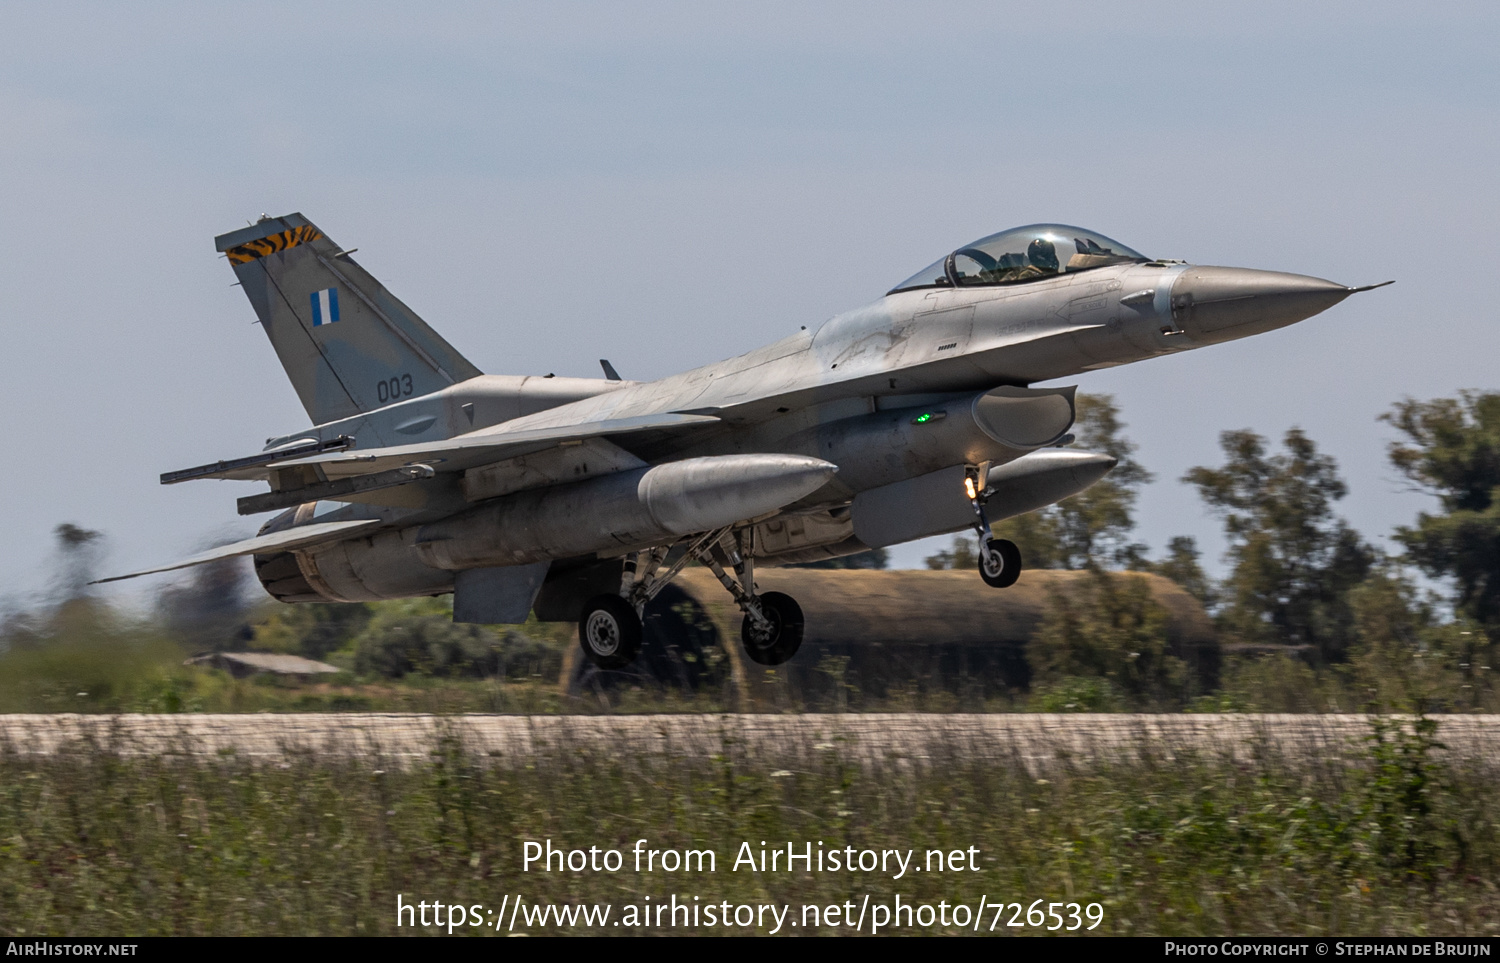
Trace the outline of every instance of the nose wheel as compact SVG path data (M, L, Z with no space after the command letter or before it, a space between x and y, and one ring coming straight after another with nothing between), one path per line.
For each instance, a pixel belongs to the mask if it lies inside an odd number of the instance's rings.
M982 578L987 585L997 588L1006 588L1016 583L1022 569L1022 558L1018 547L1010 540L993 538L984 543L979 554L978 567Z

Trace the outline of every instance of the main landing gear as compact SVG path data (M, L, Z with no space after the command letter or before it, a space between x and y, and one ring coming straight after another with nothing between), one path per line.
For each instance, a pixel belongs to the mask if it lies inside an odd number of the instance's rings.
M642 620L630 603L619 596L606 594L593 597L584 606L579 624L579 634L581 646L589 659L602 668L611 669L623 668L631 663L639 652L643 637Z
M645 606L691 561L696 559L710 569L744 612L741 635L746 654L755 664L776 665L790 660L799 649L805 631L801 608L792 597L774 591L756 595L753 562L730 527L705 533L688 542L685 552L671 566L661 569L673 545L658 546L627 556L619 594L594 596L582 608L579 623L579 641L587 657L602 668L622 668L636 657L643 637L642 616Z
M1016 583L1023 568L1021 552L1011 540L994 538L983 506L994 490L984 486L989 469L987 464L969 470L965 478L965 492L977 517L974 526L979 539L978 566L981 577L987 585L996 588L1006 588Z

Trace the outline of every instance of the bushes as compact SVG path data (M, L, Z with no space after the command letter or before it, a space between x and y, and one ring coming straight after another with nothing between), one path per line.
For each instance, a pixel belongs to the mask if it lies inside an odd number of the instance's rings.
M1064 692L1063 697L1086 708L1109 708L1121 703L1115 692L1131 703L1150 704L1183 699L1188 674L1182 660L1170 654L1166 637L1167 611L1153 599L1146 579L1094 570L1091 589L1082 601L1054 595L1049 613L1027 647L1027 658L1033 673L1033 687L1045 692L1070 679L1075 689L1084 680L1100 680L1106 684L1072 699Z
M183 652L174 644L138 625L95 619L85 625L71 624L60 630L54 622L23 638L8 633L7 645L0 646L0 712L108 712L149 711L160 704L166 712L184 708L182 699L167 695L177 689L176 677L188 673L180 664Z
M562 661L556 649L535 640L515 629L498 632L492 627L454 623L446 613L419 614L409 611L411 605L386 606L354 640L354 665L356 673L397 679L414 673L445 678L523 677L540 674L548 678L556 677Z
M253 628L254 647L259 650L299 655L320 661L329 654L344 647L369 624L375 613L375 607L362 603L301 603L288 605L276 605L264 620Z

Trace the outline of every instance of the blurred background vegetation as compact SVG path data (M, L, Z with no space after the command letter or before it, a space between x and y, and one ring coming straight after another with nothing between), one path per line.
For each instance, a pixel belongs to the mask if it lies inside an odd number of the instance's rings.
M0 748L0 913L10 935L396 935L395 897L498 908L506 895L536 904L614 903L614 921L626 904L666 899L822 905L853 899L916 902L1040 899L1102 904L1105 918L1095 933L1119 935L1473 935L1493 933L1500 906L1500 797L1494 793L1495 761L1443 754L1433 718L1402 723L1375 716L1367 739L1317 750L1267 741L1240 759L1142 740L1131 757L1030 767L1016 748L998 743L946 747L920 765L908 757L875 760L847 747L792 737L773 758L754 756L727 734L719 752L682 754L654 743L546 746L508 764L467 749L457 736L440 737L423 760L295 753L275 762L234 755L133 754L128 739L111 738L42 757ZM951 873L729 872L739 840L878 849L977 848L974 871ZM718 857L716 874L629 871L586 873L522 871L522 844L546 839L560 848L630 849L641 838L652 848L712 849ZM903 932L954 931L938 925ZM649 932L685 932L668 924Z
M752 680L719 642L738 639L732 618L681 593L665 596L654 617L660 637L634 673L598 673L580 663L572 624L453 625L449 597L361 604L279 604L262 597L240 561L199 567L159 594L151 611L126 611L98 600L88 584L97 573L104 535L66 523L57 527L55 595L8 609L0 620L0 712L363 710L542 712L747 709L744 690L757 692L753 707L785 710L1172 711L1497 711L1493 666L1500 620L1500 395L1469 392L1452 399L1404 400L1383 417L1400 436L1389 447L1390 464L1412 484L1435 497L1435 509L1394 530L1403 555L1388 555L1364 540L1335 511L1347 489L1335 463L1297 428L1275 442L1245 428L1221 435L1222 463L1190 469L1183 478L1222 522L1228 546L1223 579L1209 577L1192 538L1173 538L1159 558L1133 537L1136 495L1154 476L1137 461L1120 411L1109 396L1080 396L1077 446L1117 456L1120 465L1095 487L1058 505L996 525L998 535L1017 541L1030 568L1078 571L1077 589L1053 593L1045 615L1024 642L1025 673L999 684L965 685L962 666L943 681L873 686L869 679L913 674L890 650L807 653L802 685L792 671L759 670ZM1168 641L1168 614L1138 571L1170 579L1198 601L1211 620L1218 654L1207 674ZM233 675L186 658L223 651L295 654L338 669L320 676ZM973 569L974 539L960 536L926 561L931 569ZM886 553L873 551L822 567L883 570Z

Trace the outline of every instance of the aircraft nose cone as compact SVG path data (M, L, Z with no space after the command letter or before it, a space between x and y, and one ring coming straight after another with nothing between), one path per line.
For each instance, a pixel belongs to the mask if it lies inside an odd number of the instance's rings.
M1326 310L1354 293L1353 289L1324 279L1294 274L1228 267L1194 266L1184 271L1174 282L1171 292L1172 320L1194 340L1206 343L1236 339L1290 325Z

